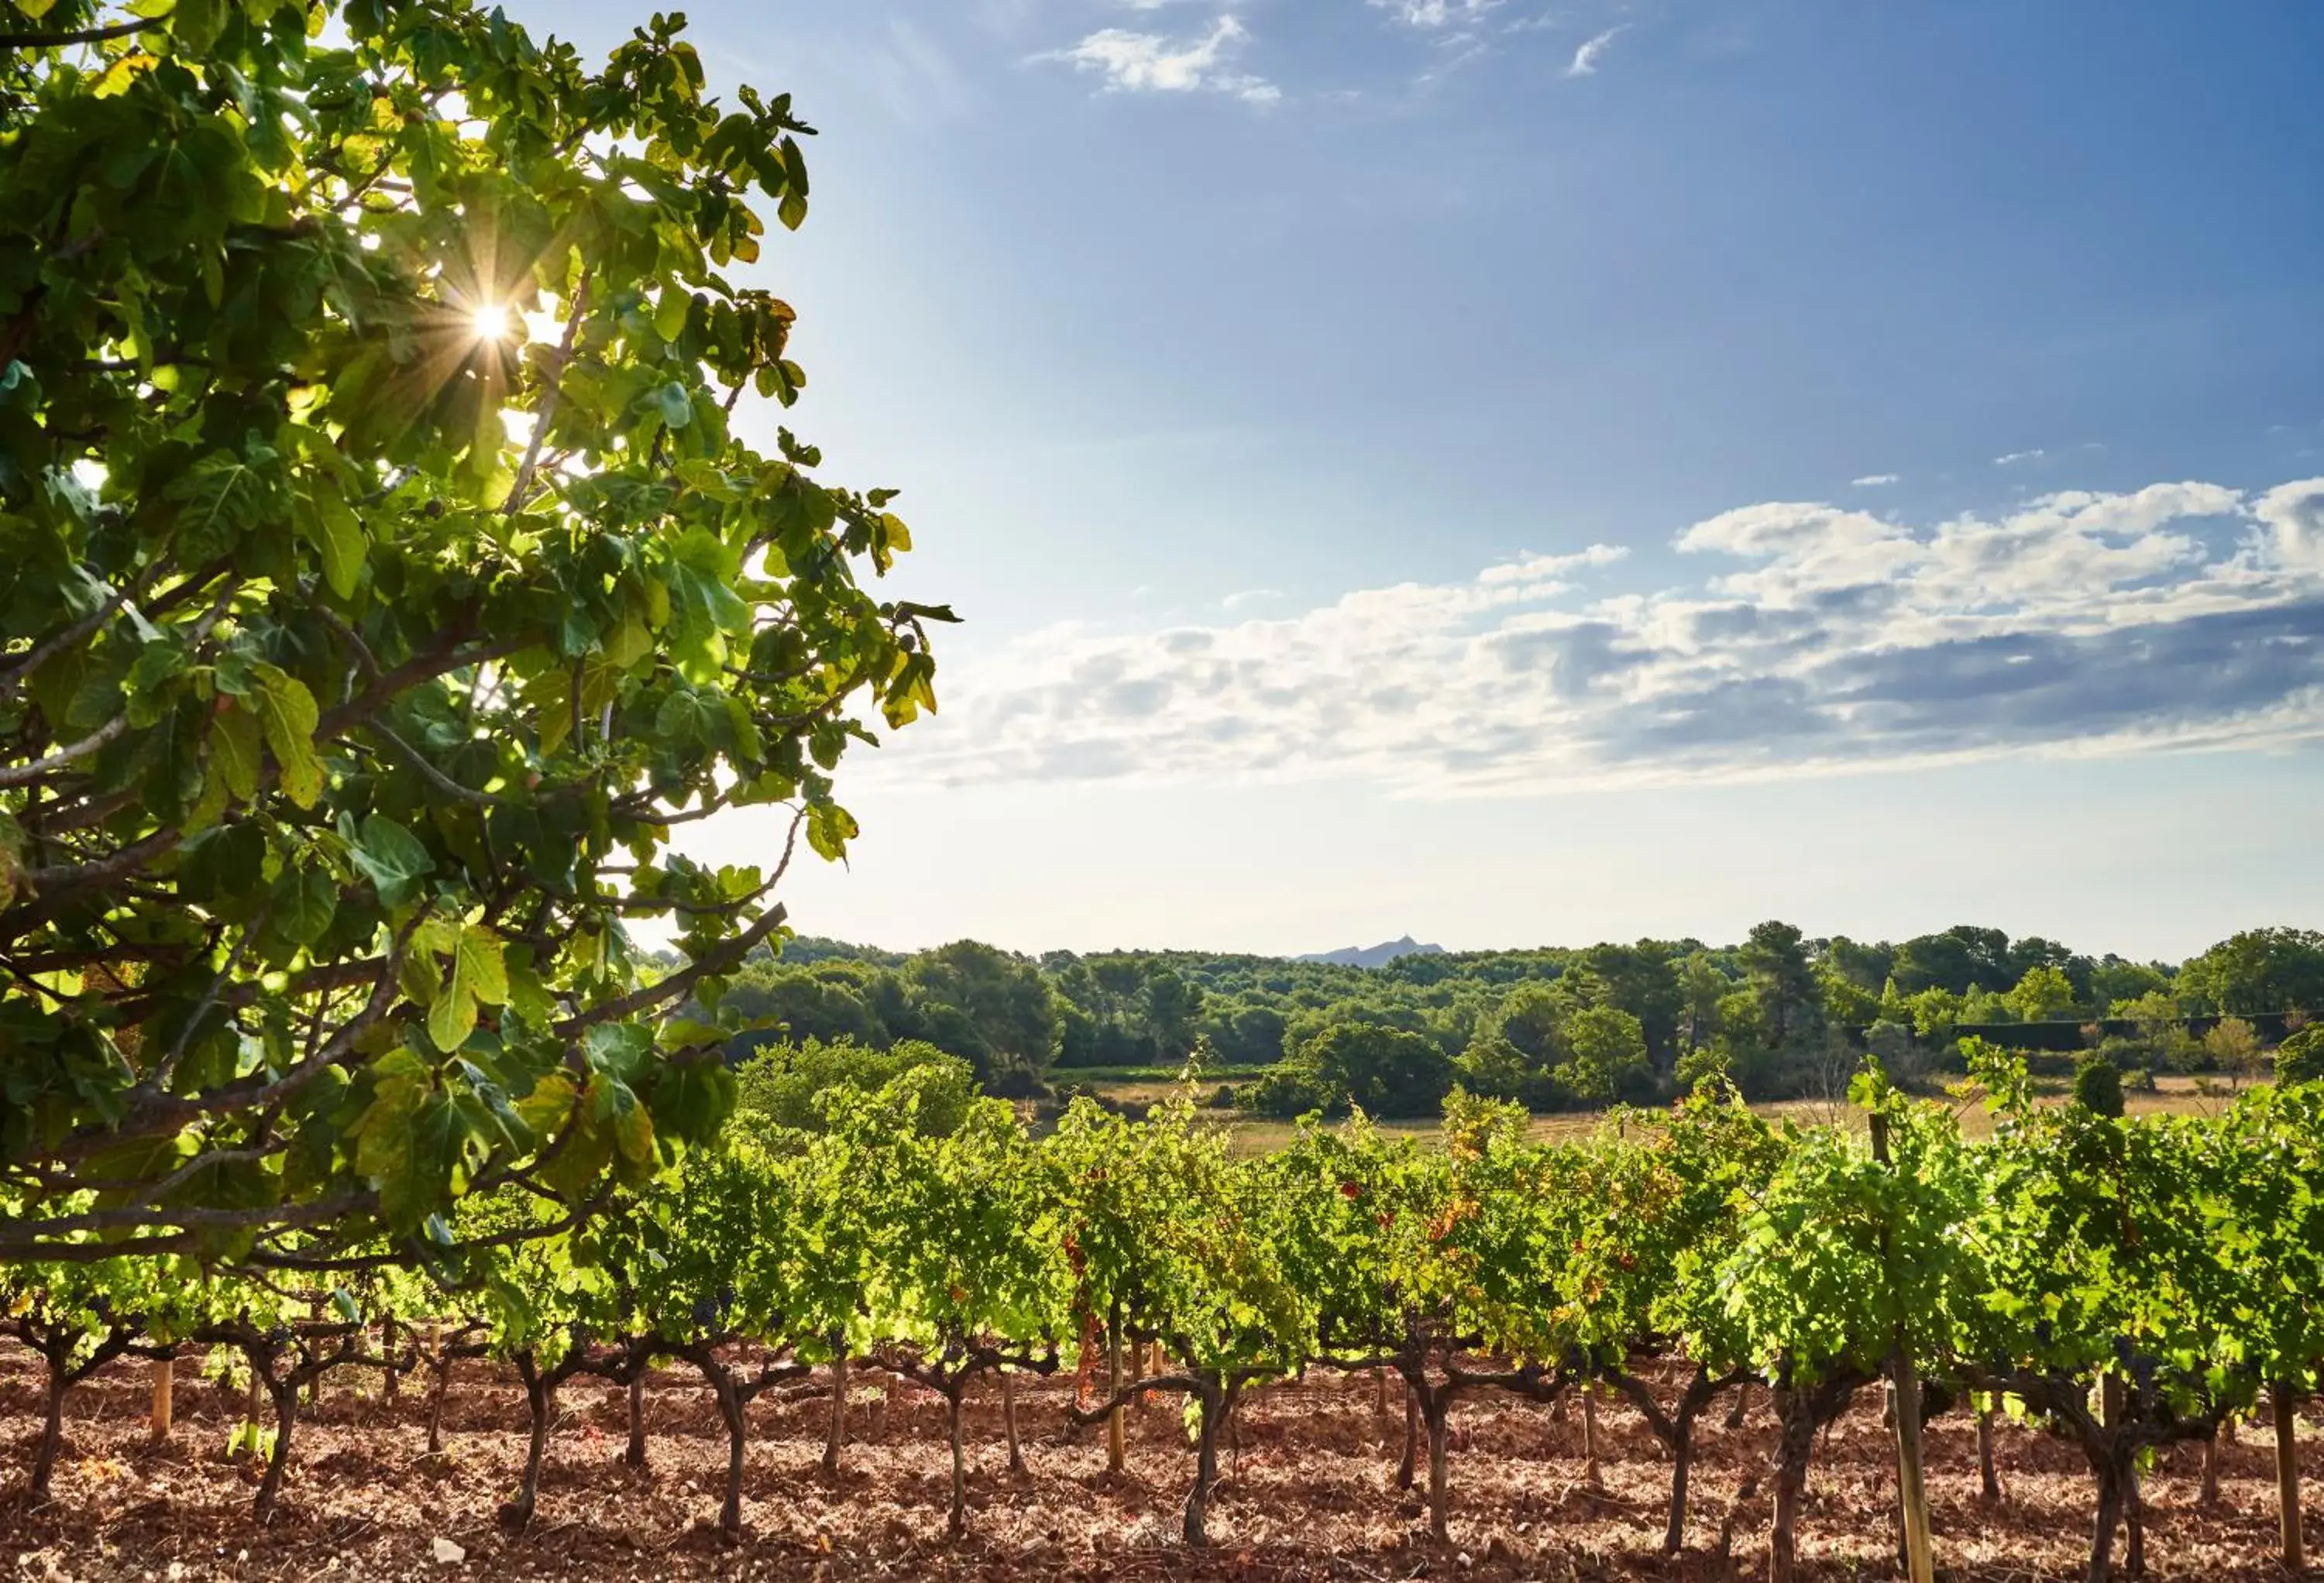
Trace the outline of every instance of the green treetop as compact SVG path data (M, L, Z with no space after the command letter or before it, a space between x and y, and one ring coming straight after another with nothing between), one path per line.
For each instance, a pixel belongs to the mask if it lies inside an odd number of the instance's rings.
M76 1256L90 1229L143 1250L265 1258L290 1229L444 1237L455 1194L521 1173L568 1198L709 1132L732 1099L714 1027L660 1017L687 996L715 1008L720 975L782 925L775 892L797 842L835 858L855 832L830 778L848 742L933 706L925 607L879 600L864 584L910 542L887 500L816 483L810 445L755 448L759 398L790 404L805 377L786 352L793 309L728 272L760 259L762 205L790 226L807 212L806 126L786 96L715 103L677 19L655 18L598 66L463 0L395 5L203 0L129 12L68 0L19 8L51 42L0 44L0 1181L25 1188L25 1212L0 1229L0 1256ZM672 826L751 804L788 812L768 862L712 870L670 851ZM683 964L641 988L623 931L643 922L672 930ZM103 1182L94 1207L62 1195Z

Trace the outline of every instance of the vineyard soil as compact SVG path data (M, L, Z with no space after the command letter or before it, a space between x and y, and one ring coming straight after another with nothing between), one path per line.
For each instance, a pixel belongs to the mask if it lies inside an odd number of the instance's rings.
M712 1396L688 1374L658 1373L644 1394L650 1461L642 1475L625 1469L626 1392L586 1380L562 1392L536 1522L521 1534L500 1527L494 1508L516 1486L526 1450L524 1399L513 1376L480 1363L463 1366L446 1406L447 1458L425 1457L425 1400L415 1381L391 1404L372 1377L328 1376L315 1417L300 1424L284 1507L269 1528L252 1522L249 1487L226 1450L241 1402L180 1364L172 1439L149 1441L147 1366L118 1363L72 1394L52 1499L27 1510L18 1496L40 1424L37 1360L11 1346L0 1359L0 1578L100 1580L527 1578L1412 1578L1709 1579L1764 1573L1766 1496L1735 1509L1738 1483L1764 1466L1775 1427L1761 1394L1740 1431L1717 1408L1702 1429L1686 1556L1658 1555L1670 1464L1628 1406L1609 1397L1597 1404L1603 1483L1583 1481L1582 1416L1484 1394L1454 1409L1452 1545L1428 1542L1422 1496L1394 1487L1404 1415L1376 1415L1372 1383L1321 1374L1249 1396L1212 1510L1213 1549L1191 1553L1175 1542L1191 1463L1174 1400L1130 1413L1128 1475L1108 1476L1103 1432L1064 1427L1070 1382L1027 1380L1019 1393L1029 1471L1008 1475L998 1385L982 1383L969 1399L970 1537L945 1542L949 1468L940 1398L873 1375L892 1394L884 1413L856 1404L844 1473L836 1487L817 1472L828 1413L822 1397L753 1404L741 1546L722 1547L715 1529L726 1446ZM2075 1448L2011 1425L1997 1431L2002 1505L1978 1502L1973 1424L1960 1413L1932 1422L1926 1444L1941 1577L2024 1580L2079 1577L2085 1558L2092 1484ZM2200 1448L2173 1450L2147 1482L2150 1573L2158 1578L2276 1580L2273 1470L2264 1432L2254 1428L2221 1450L2218 1501L2200 1504ZM1894 1576L1892 1462L1876 1393L1866 1393L1816 1451L1801 1536L1809 1578ZM1732 1572L1715 1553L1729 1510L1737 1515ZM464 1561L436 1561L437 1539L460 1546Z

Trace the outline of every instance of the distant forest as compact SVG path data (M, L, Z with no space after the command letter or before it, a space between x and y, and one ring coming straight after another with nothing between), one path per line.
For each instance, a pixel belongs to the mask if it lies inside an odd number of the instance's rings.
M805 936L750 962L730 981L722 1013L758 1030L737 1039L738 1054L770 1043L836 1045L954 1056L991 1092L1039 1096L1099 1075L1184 1071L1222 1088L1219 1100L1274 1116L1359 1105L1379 1116L1433 1114L1453 1084L1545 1110L1663 1098L1719 1071L1755 1100L1835 1093L1868 1050L1904 1081L1932 1081L1959 1065L1962 1036L2115 1066L2133 1085L2156 1071L2260 1072L2272 1048L2324 1012L2324 934L2286 926L2242 931L2181 965L2088 955L2056 941L1966 925L1895 943L1809 936L1794 925L1771 920L1729 945L1687 940L1409 955L1377 968L1191 951L1012 953L971 940L910 955Z

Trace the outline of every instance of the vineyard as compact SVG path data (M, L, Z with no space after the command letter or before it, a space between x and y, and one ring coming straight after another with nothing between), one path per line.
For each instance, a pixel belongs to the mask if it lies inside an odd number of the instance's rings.
M923 1130L910 1076L872 1096L831 1092L819 1132L736 1125L584 1217L514 1187L465 1199L431 1254L348 1245L232 1277L180 1256L115 1256L97 1240L9 1273L8 1330L39 1367L14 1367L12 1407L40 1406L24 1467L34 1512L56 1496L77 1388L118 1394L128 1359L178 1358L248 1464L258 1525L316 1502L369 1454L333 1426L392 1422L397 1461L466 1483L471 1432L521 1400L525 1432L487 1452L499 1531L535 1533L622 1463L648 1469L675 1422L705 1543L815 1544L793 1509L801 1481L859 1489L855 1458L912 1472L868 1482L894 1521L853 1544L968 1545L996 1505L1014 1540L1055 1458L1099 1500L1141 1479L1146 1546L1175 1567L1299 1542L1305 1489L1326 1527L1346 1516L1349 1456L1383 1464L1354 1482L1425 1555L1515 1554L1507 1459L1529 1455L1599 1490L1619 1461L1627 1532L1683 1565L1811 1576L1820 1549L1922 1569L1920 1546L1993 1555L1992 1469L2029 1468L2053 1501L2078 1481L2087 1577L2187 1567L2150 1532L2185 1534L2184 1474L2248 1480L2257 1449L2221 1445L2235 1422L2260 1416L2286 1502L2270 1531L2298 1569L2298 1410L2316 1379L2324 1088L2257 1089L2217 1119L2035 1106L2021 1065L1987 1052L1976 1063L1990 1137L1964 1138L1958 1109L1860 1078L1868 1129L1775 1127L1710 1084L1666 1112L1619 1112L1585 1142L1530 1142L1514 1108L1457 1101L1438 1149L1354 1124L1305 1127L1286 1149L1240 1156L1183 1101L1131 1122L1084 1104L1038 1138L1000 1101L978 1100L952 1132ZM1820 1461L1860 1506L1852 1528L1826 1535L1806 1497ZM1068 1505L1048 1542L1080 1551L1108 1525ZM1536 1513L1526 1549L1559 1546L1557 1518Z
M798 937L780 898L795 857L844 861L862 830L838 796L841 761L932 713L945 604L891 596L886 580L914 542L889 489L824 482L822 451L781 421L806 390L778 244L809 214L806 103L711 76L752 57L732 36L698 51L676 13L644 17L598 60L471 0L0 0L0 1499L14 1578L544 1575L1665 1576L2300 1575L2301 1414L2324 1379L2324 1034L2292 1014L2324 997L2324 938L2293 928L2242 932L2177 972L1973 927L1870 945L1768 920L1734 948L1672 942L1463 955L1386 971L1147 952L1026 960L970 940L878 961ZM2257 1076L2276 1036L2273 1076L2213 1115L2124 1114L2157 1070ZM2037 1104L2024 1060L1959 1035L1981 1026L2088 1054L2070 1103ZM1089 490L1012 445L1009 502L1088 516ZM869 215L851 235L934 275L954 273L911 216ZM1849 1126L1769 1119L1748 1096L1835 1096L1853 1075ZM1188 88L1246 30L1222 13L1208 42L1145 83ZM1157 41L1109 27L1071 54L1081 70ZM979 128L948 141L994 164L1039 143ZM981 345L971 400L1006 407L983 381L1038 356ZM1007 326L961 272L948 317ZM1043 186L981 171L946 203ZM1204 86L1272 102L1270 82L1215 71Z

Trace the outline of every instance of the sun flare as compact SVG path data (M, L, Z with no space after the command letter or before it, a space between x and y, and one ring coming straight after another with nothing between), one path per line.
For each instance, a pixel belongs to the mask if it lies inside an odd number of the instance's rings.
M475 339L480 343L507 343L515 333L515 321L508 304L495 301L486 301L475 305L469 312L470 327Z

